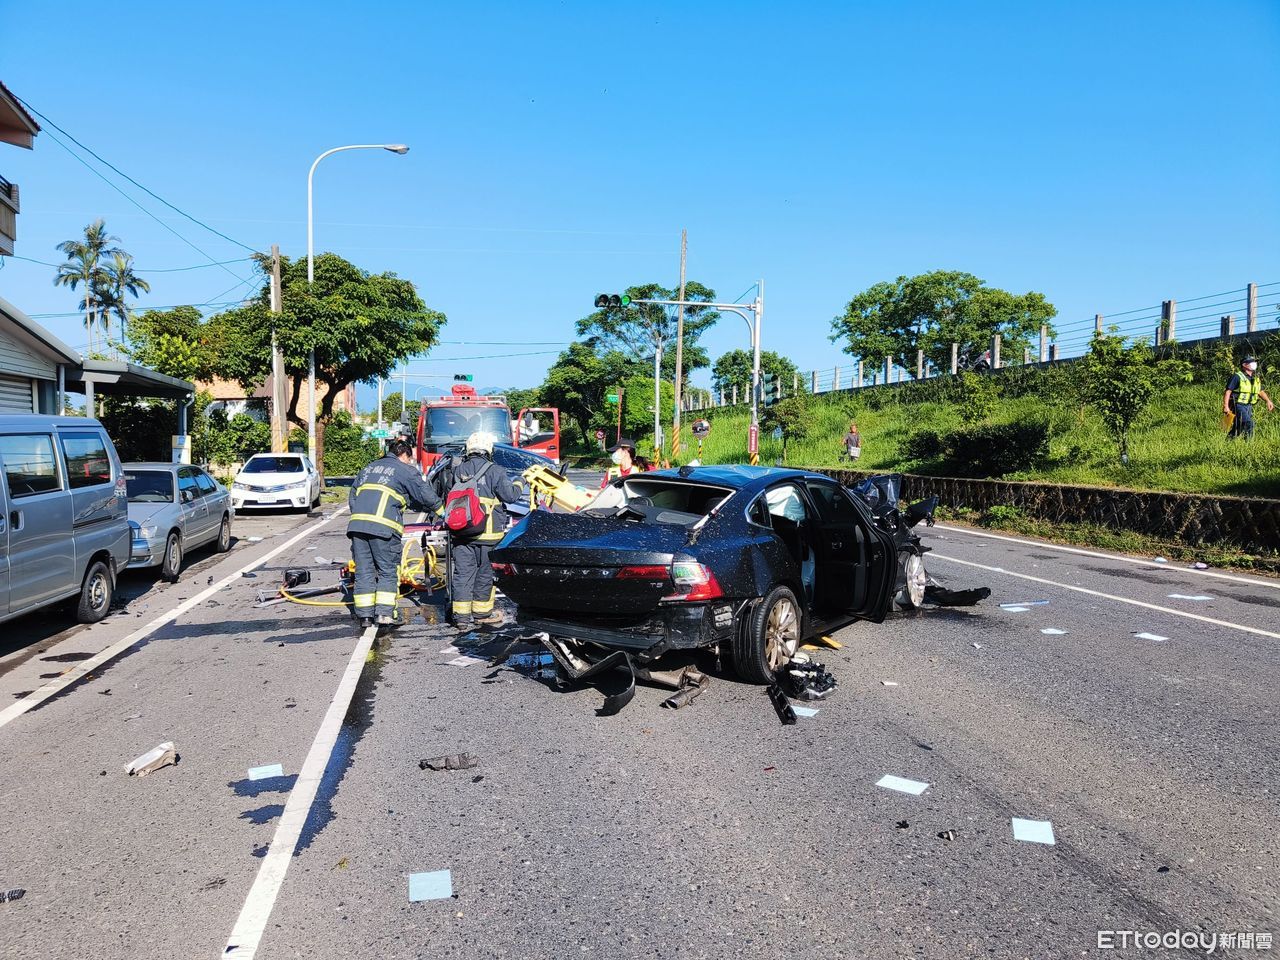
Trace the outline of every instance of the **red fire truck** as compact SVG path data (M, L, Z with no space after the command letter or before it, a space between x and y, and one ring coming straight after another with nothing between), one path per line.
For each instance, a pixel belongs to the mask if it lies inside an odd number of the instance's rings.
M460 447L472 433L480 431L490 432L499 442L510 443L546 456L560 464L559 414L557 408L523 408L514 422L505 396L479 395L469 384L455 384L450 395L423 401L417 428L417 447L420 466L426 471L434 464L445 447Z

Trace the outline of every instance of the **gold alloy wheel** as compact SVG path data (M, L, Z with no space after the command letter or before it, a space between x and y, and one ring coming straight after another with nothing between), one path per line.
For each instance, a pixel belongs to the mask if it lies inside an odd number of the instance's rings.
M800 621L795 605L789 598L782 597L775 602L769 611L765 629L765 658L770 669L777 672L790 662L798 650L800 637Z

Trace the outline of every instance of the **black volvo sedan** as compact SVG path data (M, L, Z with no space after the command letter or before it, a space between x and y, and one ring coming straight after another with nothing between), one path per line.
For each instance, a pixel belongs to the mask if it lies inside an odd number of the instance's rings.
M592 663L594 652L621 653L643 665L672 650L718 647L727 654L737 675L747 682L771 683L805 638L861 618L880 623L889 609L899 571L893 537L877 527L865 503L828 476L798 470L739 466L709 466L636 474L617 479L584 510L567 515L535 510L506 536L491 554L499 589L517 605L520 625L556 638L558 649L577 651L579 663Z

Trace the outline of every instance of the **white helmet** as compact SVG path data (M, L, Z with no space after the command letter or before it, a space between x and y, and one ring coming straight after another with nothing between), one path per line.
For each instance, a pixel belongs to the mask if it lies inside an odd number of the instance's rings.
M491 456L492 454L495 438L493 434L485 431L478 431L471 434L466 441L466 454L481 453Z

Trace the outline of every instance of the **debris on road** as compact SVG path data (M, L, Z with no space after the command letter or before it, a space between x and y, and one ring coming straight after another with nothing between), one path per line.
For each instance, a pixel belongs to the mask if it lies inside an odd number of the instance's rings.
M809 701L823 699L837 687L836 678L826 669L824 664L813 662L792 662L783 671L780 682L783 688L791 698Z
M248 779L252 781L260 780L284 776L282 764L276 763L277 764L266 765L250 768L247 770Z
M554 663L554 659L550 653L534 653L530 652L513 655L506 660L507 665L531 668L535 666L546 666Z
M469 753L460 753L460 754L427 758L419 761L419 769L424 770L440 771L449 770L460 770L471 769L479 765L479 758Z
M138 757L123 768L129 775L142 777L163 767L178 763L179 757L176 751L175 744L171 741L167 741Z
M1047 635L1065 635L1067 631L1052 627L1048 628L1041 628L1040 633Z
M1153 562L1158 563L1168 563L1167 558L1160 556L1156 556Z
M819 713L819 708L811 708L793 704L791 709L798 717L811 718L815 716Z
M291 568L284 571L283 580L283 585L285 589L291 589L311 582L311 575L309 570L298 568Z
M1205 570L1209 569L1209 564L1200 561L1196 561L1192 566L1192 569L1199 570Z
M895 687L899 685L899 683L895 681L881 680L881 685L888 687Z
M981 645L975 642L971 644L974 649L982 649Z
M1193 601L1210 601L1216 598L1208 595L1188 595L1177 593L1172 593L1167 596L1172 599L1177 599Z
M875 785L883 788L918 796L924 793L929 787L928 783L913 780L892 775L884 775Z
M818 642L832 649L842 649L842 643L827 635L822 635L817 638Z
M1029 611L1029 607L1017 605L1000 604L1001 608L1007 612L1013 612L1020 613Z
M244 578L256 578L257 574L253 572L247 571L243 571L241 575L243 579Z
M781 722L785 725L794 725L797 721L797 715L780 686L776 682L766 687L766 692L776 711Z
M710 686L710 676L691 667L687 667L679 673L679 688L662 703L662 707L677 710L689 704ZM653 672L648 672L651 678Z
M899 830L906 830L910 828L909 821L904 820L896 821L896 828Z
M0 903L16 901L22 899L26 892L24 888L16 888L5 891L0 891Z
M487 658L467 654L463 654L447 662L447 665L459 667L467 667L474 664L487 662Z
M952 829L947 829L938 833L937 837L946 841L953 841L956 837L956 831Z
M255 543L260 542L264 539L260 536L252 536L245 539L250 543Z
M1055 844L1053 828L1050 821L1041 821L1012 818L1011 822L1014 838L1021 841L1051 845Z
M991 593L990 588L983 587L966 590L950 590L934 584L925 587L924 602L939 606L972 606L989 597Z
M417 902L442 899L448 899L453 897L453 891L450 871L446 869L435 871L410 874L408 896L409 902Z
M1140 632L1132 634L1136 638L1150 640L1157 642L1163 642L1168 640L1170 638L1167 637L1147 632Z

